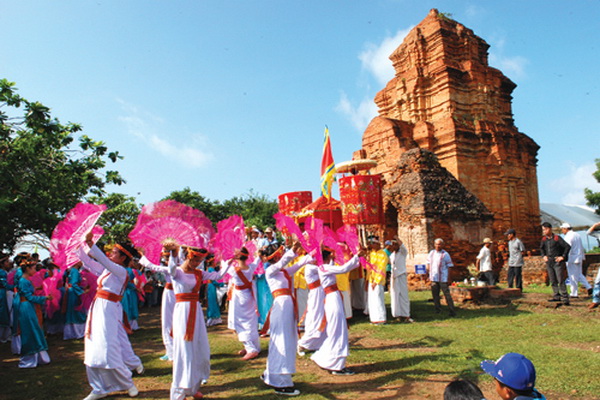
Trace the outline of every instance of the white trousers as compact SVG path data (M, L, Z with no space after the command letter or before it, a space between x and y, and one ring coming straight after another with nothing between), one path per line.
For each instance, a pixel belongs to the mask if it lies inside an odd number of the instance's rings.
M38 366L38 364L50 364L50 358L47 351L42 351L37 353L29 355L22 356L19 361L18 368L34 368Z
M385 305L384 294L384 285L375 285L374 289L369 282L368 289L368 313L371 323L382 323L386 322L387 318Z
M391 308L392 317L396 318L401 317L410 317L410 305L407 278L407 274L401 274L396 276L392 277L390 288Z
M86 365L86 371L89 383L92 388L92 393L97 394L106 394L118 391L128 390L130 388L134 385L132 378L132 371L125 367L110 369L90 367Z
M567 262L567 268L569 277L570 285L570 296L578 296L578 289L579 283L582 283L586 289L586 290L591 288L591 286L584 277L582 273L582 263Z

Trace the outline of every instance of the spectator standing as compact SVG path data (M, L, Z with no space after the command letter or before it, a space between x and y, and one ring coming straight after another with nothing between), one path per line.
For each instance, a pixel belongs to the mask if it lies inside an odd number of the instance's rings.
M258 247L258 249L262 249L270 245L275 245L279 244L279 243L274 234L274 230L270 227L267 227L264 232L264 236L260 239L260 243Z
M484 238L483 242L483 246L480 251L477 257L476 264L477 267L482 274L489 285L496 285L496 280L493 272L492 257L491 248L493 241L489 238Z
M523 290L522 281L522 269L524 262L523 255L525 248L521 240L517 238L515 229L512 228L507 230L505 234L508 240L507 244L509 257L508 260L508 274L507 279L509 288L513 288L513 281L518 289Z
M414 322L410 315L410 303L408 289L406 261L408 250L400 239L393 241L393 247L394 251L389 259L392 266L390 288L391 312L393 317L398 319L401 322Z
M448 252L443 249L444 243L443 239L439 238L434 240L434 248L429 254L427 258L427 263L429 272L429 276L435 309L437 313L441 313L441 308L439 292L442 291L446 300L449 310L449 315L452 317L456 315L453 301L448 288L449 272L448 268L455 267Z
M568 258L570 250L570 245L561 237L553 233L551 224L547 222L543 222L542 227L543 236L540 247L541 253L546 264L549 280L553 290L553 297L548 301L555 302L562 302L563 305L569 305L569 298L567 293L565 280L566 272L566 267L565 263Z
M571 225L565 222L561 225L561 229L564 236L564 239L571 247L568 257L567 264L567 268L570 284L570 297L577 298L578 296L578 289L579 283L582 283L588 293L591 294L592 290L591 286L583 275L582 272L582 268L583 260L585 260L585 250L584 250L581 238L577 233L573 231Z

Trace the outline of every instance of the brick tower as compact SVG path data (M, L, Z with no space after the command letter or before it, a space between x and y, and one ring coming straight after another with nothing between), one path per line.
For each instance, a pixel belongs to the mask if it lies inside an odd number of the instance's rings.
M539 146L528 136L518 131L514 124L511 101L516 85L500 71L488 65L488 44L469 29L432 9L425 19L413 29L390 57L395 70L395 77L374 97L380 114L372 120L363 135L362 150L355 154L355 158L367 157L379 162L373 173L382 173L389 198L384 198L384 207L391 207L390 192L398 178L395 172L401 155L409 149L418 148L428 150L436 155L439 161L467 190L475 195L493 215L492 232L494 239L501 239L506 229L513 227L529 249L538 245L540 217L536 165Z

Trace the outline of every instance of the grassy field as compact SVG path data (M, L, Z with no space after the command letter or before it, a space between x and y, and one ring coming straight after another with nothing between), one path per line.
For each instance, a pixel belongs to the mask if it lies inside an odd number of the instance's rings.
M461 377L472 380L480 386L489 400L497 398L490 376L481 373L479 365L483 359L495 359L509 351L524 353L535 363L538 376L537 387L550 399L600 399L600 322L598 312L590 312L584 307L551 309L541 305L459 305L458 317L450 318L445 314L434 314L429 292L411 292L412 311L416 324L389 323L383 326L372 326L364 316L358 315L350 321L351 354L347 364L359 373L349 377L333 376L315 366L308 356L298 357L294 380L302 393L300 399L441 399L444 388L449 381ZM17 369L18 358L12 355L8 344L0 344L0 399L82 399L89 391L83 363L83 341L65 342L57 338L49 338L51 364L31 370ZM257 359L245 363L236 354L241 347L233 334L222 326L208 328L212 357L212 377L203 390L207 398L224 399L280 399L258 379L266 363L266 351ZM132 345L146 366L146 374L133 378L140 391L139 399L167 399L169 394L171 368L169 363L158 359L163 353L159 327L159 309L143 309L140 324L143 328L131 336ZM527 296L545 296L550 289L533 287L527 290ZM119 393L109 398L128 398L126 393ZM269 340L264 339L262 345L265 350Z

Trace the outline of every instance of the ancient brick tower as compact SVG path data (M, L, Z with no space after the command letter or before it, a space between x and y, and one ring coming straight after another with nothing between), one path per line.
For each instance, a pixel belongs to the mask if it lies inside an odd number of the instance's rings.
M401 155L409 149L418 148L429 150L436 155L439 161L466 189L477 197L493 215L492 234L495 239L501 239L507 228L514 227L529 249L538 244L540 217L536 169L538 145L530 138L519 131L514 124L511 105L512 93L516 85L498 70L488 65L488 44L469 29L432 9L426 18L409 33L402 43L390 56L395 70L395 77L374 97L380 114L372 120L363 135L362 150L355 154L355 158L365 157L377 160L379 164L372 173L382 173L385 183L384 208L394 207L391 200L395 180L399 179L395 172Z

